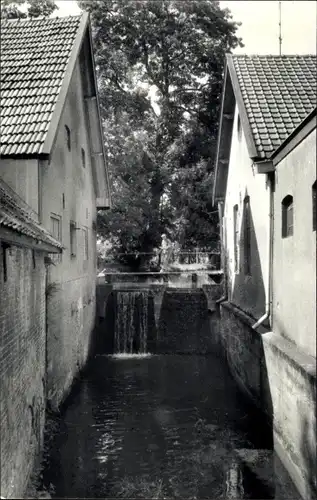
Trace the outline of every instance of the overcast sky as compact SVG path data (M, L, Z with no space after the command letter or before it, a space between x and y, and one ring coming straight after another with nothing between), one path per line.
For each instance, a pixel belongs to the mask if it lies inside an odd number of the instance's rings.
M233 20L243 22L237 34L243 39L245 47L236 50L237 53L256 54L278 54L279 50L279 44L278 40L279 32L279 12L277 0L269 1L220 1L221 8L230 8L233 16ZM316 54L316 36L317 2L313 1L289 0L281 1L282 7L282 53L287 54ZM75 0L60 0L56 2L60 9L56 12L56 16L77 15L81 12Z

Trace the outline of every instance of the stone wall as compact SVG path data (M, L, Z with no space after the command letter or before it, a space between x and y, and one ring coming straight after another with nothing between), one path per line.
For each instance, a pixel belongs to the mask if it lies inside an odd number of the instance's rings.
M45 277L44 254L12 246L5 250L1 247L0 262L3 263L3 251L6 251L7 268L5 277L3 265L0 265L0 336L1 340L0 361L0 386L1 424L0 428L1 472L1 495L6 498L22 498L28 479L41 446L44 426L45 398Z
M252 322L248 316L234 306L224 302L221 306L221 340L230 370L241 388L267 416L273 423L275 448L278 454L301 494L307 500L316 498L316 474L315 470L316 458L316 370L315 359L302 352L293 344L279 335L263 330L259 333L251 328Z

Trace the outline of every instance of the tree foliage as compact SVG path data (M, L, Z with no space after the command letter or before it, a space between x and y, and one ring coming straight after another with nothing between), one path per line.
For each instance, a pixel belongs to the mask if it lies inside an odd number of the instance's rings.
M58 7L53 0L1 0L1 19L23 19L28 17L31 18L36 18L41 16L46 17L50 16Z
M104 235L113 239L120 249L150 251L160 245L162 232L172 239L178 239L183 246L207 244L215 230L217 222L210 203L213 164L216 141L225 53L242 43L236 36L237 23L232 22L229 10L220 8L218 1L204 0L183 1L169 0L116 0L90 1L84 0L77 3L91 14L97 71L103 118L107 137L106 144L113 188L114 210L100 217Z

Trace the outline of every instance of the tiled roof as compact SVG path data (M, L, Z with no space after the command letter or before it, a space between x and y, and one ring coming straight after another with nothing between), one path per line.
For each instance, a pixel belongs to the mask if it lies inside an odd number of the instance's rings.
M1 138L0 151L1 155L24 154L37 154L41 152L56 103L77 32L80 24L81 16L72 17L28 20L17 20L1 22L1 93L0 97L1 113Z
M51 236L49 232L36 221L33 216L32 211L23 201L21 198L20 200L14 191L12 191L0 178L0 225L16 232L52 246L61 250L63 247L62 243L61 243Z
M259 157L268 158L273 152L304 119L316 107L316 56L310 55L284 56L258 56L232 55L232 59L252 133Z

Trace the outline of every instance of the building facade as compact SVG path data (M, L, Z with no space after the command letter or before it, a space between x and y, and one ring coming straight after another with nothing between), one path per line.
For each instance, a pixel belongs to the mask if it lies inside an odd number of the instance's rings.
M227 278L227 295L221 306L222 341L230 367L241 388L267 415L272 424L275 449L304 499L316 498L316 473L313 465L316 461L316 335L316 232L316 93L315 56L231 56L227 58L223 95L213 200L218 204L222 227L223 260Z
M4 187L1 199L0 212L1 268L1 396L1 494L7 498L18 498L22 496L36 456L41 447L46 406L56 410L67 395L74 379L87 360L95 316L96 256L96 218L98 209L108 209L111 205L92 49L89 16L85 14L78 17L1 22L1 122L2 126L0 180ZM11 205L1 218L1 209L10 198L16 200L18 215L14 215ZM25 238L33 240L31 246Z

